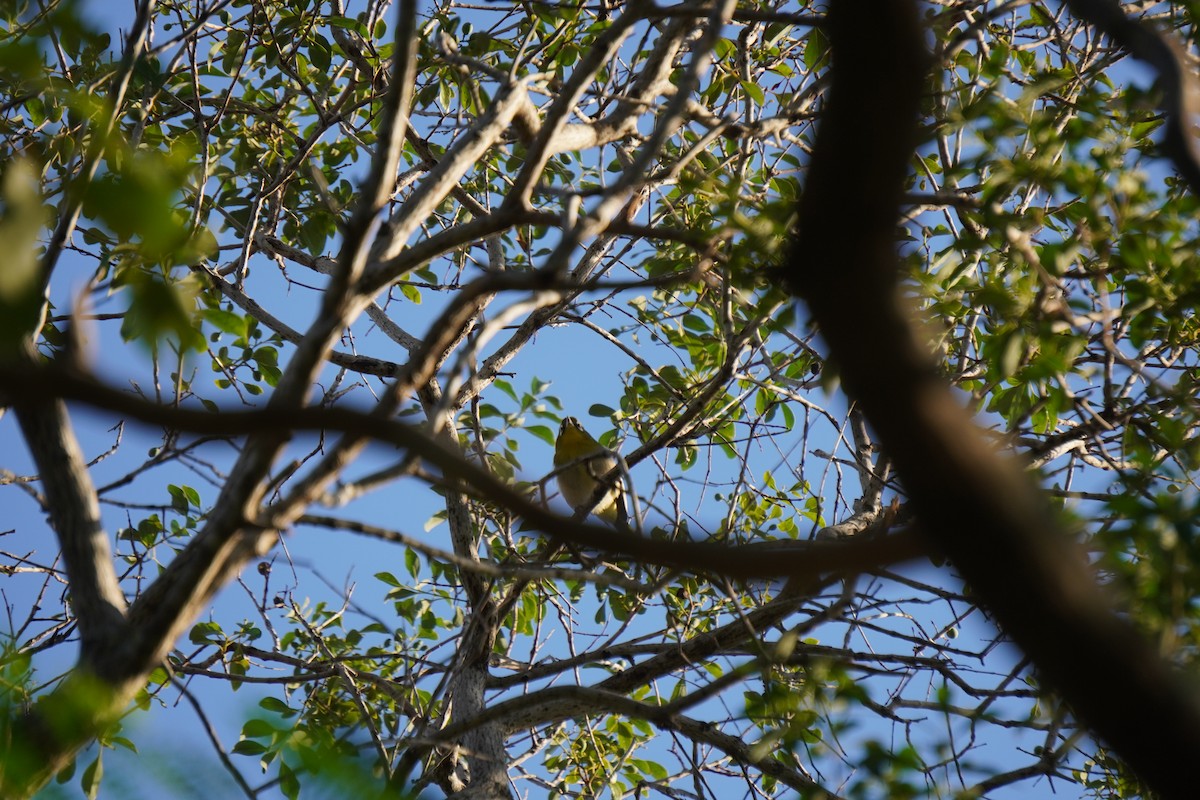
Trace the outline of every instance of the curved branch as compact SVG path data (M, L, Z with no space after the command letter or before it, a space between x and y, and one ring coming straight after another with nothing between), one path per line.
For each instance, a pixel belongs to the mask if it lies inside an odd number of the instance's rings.
M81 634L80 662L92 666L105 647L123 637L126 627L126 603L113 565L108 535L102 524L97 494L91 480L86 461L73 434L65 405L61 400L14 403L14 411L44 487L48 512L62 551L71 592L71 603Z
M868 20L844 0L834 4L828 20L835 62L827 115L820 127L800 211L800 232L786 272L808 304L840 367L847 393L860 404L893 461L923 528L949 556L1000 623L1075 711L1165 798L1193 795L1192 757L1200 750L1200 708L1194 694L1128 623L1113 612L1082 557L1059 528L1039 491L1017 463L995 452L944 383L908 321L897 292L898 259L895 232L908 165L914 153L926 62L916 2L879 3Z

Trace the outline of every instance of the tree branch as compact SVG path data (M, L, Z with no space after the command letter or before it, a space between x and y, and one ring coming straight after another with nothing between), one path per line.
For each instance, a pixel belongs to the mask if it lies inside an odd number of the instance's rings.
M65 404L60 399L30 403L16 402L14 411L43 483L51 522L61 547L71 592L71 603L79 628L81 639L80 662L93 667L97 656L111 643L120 639L125 630L127 606L114 569L107 532L103 528L97 496L85 460L72 431Z
M855 12L856 5L843 1L834 4L828 20L834 59L830 104L819 131L801 206L799 237L786 270L798 293L806 300L839 366L847 393L860 404L895 464L923 530L946 552L1003 627L1080 716L1165 798L1193 795L1192 757L1200 750L1200 711L1194 695L1132 628L1112 611L1080 554L1061 532L1036 487L1016 463L994 452L940 378L907 318L897 292L898 263L895 230L907 168L915 150L917 117L927 61L915 2L877 3L869 18Z
M575 686L546 688L491 705L478 716L461 724L448 726L438 733L434 741L453 741L472 727L495 721L511 732L573 718L596 717L611 714L649 721L666 730L675 730L698 742L714 746L739 762L750 764L794 789L804 792L820 791L818 796L836 800L840 797L770 755L755 758L751 747L739 738L720 732L714 725L675 713L668 707L641 702L608 690Z
M683 542L644 538L633 533L573 520L547 510L477 465L431 439L417 427L371 414L336 408L305 407L290 409L234 410L214 412L155 404L102 383L91 377L60 365L19 367L0 365L0 381L20 386L27 402L64 397L130 416L147 423L208 434L246 435L268 431L338 431L387 442L412 451L441 470L448 481L460 481L475 493L524 517L531 525L555 539L656 564L740 579L777 576L817 578L831 572L860 572L928 554L926 541L911 527L874 536L860 536L848 542L772 541L737 547L705 542ZM248 530L274 537L273 519L245 521ZM177 563L193 558L186 549L166 570L173 574ZM136 604L154 607L147 597L153 587Z

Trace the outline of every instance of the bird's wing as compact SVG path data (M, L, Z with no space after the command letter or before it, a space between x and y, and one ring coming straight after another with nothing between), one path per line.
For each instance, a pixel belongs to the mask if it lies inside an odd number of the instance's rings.
M593 455L586 456L584 463L590 476L595 480L600 481L607 477L618 464L616 457L606 449L601 449ZM610 480L610 484L620 482L619 472L614 479Z
M616 472L606 483L604 479L608 477L618 465L618 458L608 449L603 449L593 457L588 458L585 463L589 476L599 483L605 483L609 490L605 496L611 496L616 515L616 523L623 526L628 524L628 511L624 501L624 483L622 473Z

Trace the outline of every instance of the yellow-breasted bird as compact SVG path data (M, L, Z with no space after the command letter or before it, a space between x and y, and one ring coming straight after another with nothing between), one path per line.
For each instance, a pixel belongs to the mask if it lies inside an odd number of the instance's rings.
M564 499L574 510L590 505L595 497L602 480L611 473L618 464L616 455L593 438L575 417L566 417L561 423L555 447L554 464L557 471L557 482ZM618 471L611 479L611 489L592 507L592 513L609 523L627 524L627 515L624 503L621 475Z

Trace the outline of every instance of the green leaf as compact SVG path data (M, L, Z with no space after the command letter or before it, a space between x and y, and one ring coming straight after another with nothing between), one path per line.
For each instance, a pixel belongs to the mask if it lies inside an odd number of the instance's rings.
M258 705L265 710L287 717L293 716L296 712L287 705L287 704L275 697L268 696L261 699Z
M221 627L218 623L210 621L204 621L194 625L190 632L189 637L191 643L199 645L221 642L225 638Z
M195 326L191 317L198 286L190 276L179 280L167 280L161 275L128 268L123 274L123 282L130 292L130 302L121 324L121 334L126 341L138 341L152 348L163 337L171 336L183 350L203 350L206 344L203 335Z
M171 496L171 504L173 509L182 514L186 513L190 507L200 508L200 498L198 493L193 487L183 486L168 485L168 491Z
M390 572L379 572L374 574L375 578L383 582L387 585L398 588L404 585Z
M804 48L803 61L807 69L811 71L822 65L826 58L829 48L828 39L820 29L816 27L806 39Z
M755 83L750 81L741 81L740 85L747 94L759 107L765 103L765 93L761 87Z
M547 426L537 425L531 425L524 428L527 432L540 439L552 446L555 444L556 437L554 431Z
M318 35L310 42L309 56L313 66L317 70L322 73L328 73L332 62L332 54L330 46L328 42Z
M243 725L242 732L242 736L246 738L272 738L279 730L265 719L255 718L246 721Z
M1054 24L1054 20L1046 10L1038 3L1034 3L1029 6L1030 21L1034 26L1045 27L1052 27Z
M405 297L415 304L421 304L422 298L420 291L416 287L406 283L401 283L398 287Z
M362 23L355 19L343 16L336 16L332 15L325 18L326 22L334 27L350 30L355 32L367 39L372 39L371 33Z
M83 791L88 800L94 800L99 796L100 783L103 776L102 751L95 758L85 769L81 776L80 784Z
M298 796L300 792L300 783L298 778L293 769L287 765L285 761L279 760L279 786L282 793L290 800L295 800Z
M138 753L138 749L134 742L123 736L113 736L108 740L110 745L120 747L134 753Z
M511 384L503 380L498 379L493 382L494 386L509 396L514 401L520 403L519 398Z
M259 742L248 739L242 739L233 745L232 752L236 754L252 756L259 756L267 751L267 746Z
M222 331L233 335L240 339L245 339L248 332L248 318L237 314L231 311L219 308L210 308L203 311L204 319Z

